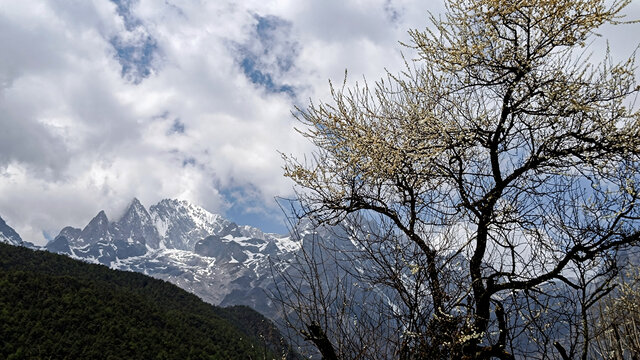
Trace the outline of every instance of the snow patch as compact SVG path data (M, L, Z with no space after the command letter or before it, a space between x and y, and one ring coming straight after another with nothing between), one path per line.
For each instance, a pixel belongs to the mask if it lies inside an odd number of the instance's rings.
M167 234L167 232L169 228L169 224L158 217L157 216L153 218L155 220L153 225L155 226L161 238L165 238Z
M302 244L301 241L298 241L294 240L289 236L281 238L279 238L275 239L276 246L283 252L292 252L297 251L301 248Z

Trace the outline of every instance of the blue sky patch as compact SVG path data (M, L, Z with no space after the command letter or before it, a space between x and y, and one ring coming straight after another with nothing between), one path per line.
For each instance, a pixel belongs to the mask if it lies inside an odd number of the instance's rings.
M272 75L270 73L260 70L259 66L253 56L249 55L242 59L240 64L245 75L254 84L264 87L267 91L275 93L287 93L293 97L294 95L294 91L292 87L288 85L278 85L274 83Z
M175 118L173 123L169 131L169 134L184 134L185 130L185 126L184 123L181 122L179 118Z
M221 195L232 205L225 212L224 216L240 225L248 225L256 227L265 232L284 234L288 232L287 226L285 224L284 214L276 207L266 207L262 200L258 189L252 185L248 185L243 187L237 186L222 190Z
M113 47L115 51L115 56L121 66L121 76L127 80L137 84L152 74L153 70L153 61L158 50L157 42L147 32L142 21L133 14L131 10L131 6L137 2L134 0L110 0L117 5L116 11L123 20L126 30L129 36L116 35L110 39L110 43Z
M118 15L122 17L124 21L125 27L128 31L132 31L137 27L142 25L142 22L132 14L131 10L131 6L137 2L136 0L111 0L117 7L116 11L117 11Z
M294 68L298 45L291 38L291 23L281 18L274 16L266 16L254 15L256 22L253 29L254 34L246 44L234 44L237 61L245 76L254 84L259 86L272 93L285 93L292 97L295 97L294 87L281 81L289 71Z
M137 84L152 74L153 68L152 63L155 54L158 48L155 40L148 36L143 39L141 43L128 44L123 42L121 38L117 37L112 38L110 42L116 51L116 57L122 68L121 73L122 77Z

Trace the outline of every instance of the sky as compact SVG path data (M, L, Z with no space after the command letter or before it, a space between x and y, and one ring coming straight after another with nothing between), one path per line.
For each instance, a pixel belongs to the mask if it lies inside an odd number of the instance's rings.
M410 59L416 55L398 41L409 42L407 30L427 27L427 12L441 13L442 1L394 0L210 0L0 0L0 216L27 241L43 245L65 226L83 227L102 209L115 221L136 196L147 208L164 198L184 199L241 224L249 224L273 233L287 231L274 197L293 197L293 183L283 176L281 153L299 156L312 152L312 146L293 129L299 125L291 113L296 106L329 99L329 80L340 85L347 69L350 81L375 81L387 71L396 72L403 68L403 54ZM603 37L591 47L600 52L608 38L614 58L629 57L637 46L640 23L602 29ZM625 12L633 19L640 19L640 1L634 0Z

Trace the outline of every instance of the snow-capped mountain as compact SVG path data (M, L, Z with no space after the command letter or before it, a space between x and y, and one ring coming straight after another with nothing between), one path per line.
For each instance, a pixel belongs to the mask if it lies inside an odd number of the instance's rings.
M219 233L231 223L224 219L219 215L211 213L199 207L184 201L166 199L150 207L152 220L161 238L161 243L163 248L187 250L193 250L195 243L214 233Z
M185 201L165 199L147 209L135 198L122 216L114 222L102 210L82 229L66 227L44 247L50 251L63 254L86 261L104 264L112 268L139 272L169 281L216 305L249 305L266 314L273 313L273 309L264 293L265 289L272 284L269 259L285 259L299 249L299 244L288 236L264 233L259 229L248 226L240 226L218 215Z
M2 242L20 246L23 245L23 241L16 231L14 229L7 225L5 221L0 217L0 242Z

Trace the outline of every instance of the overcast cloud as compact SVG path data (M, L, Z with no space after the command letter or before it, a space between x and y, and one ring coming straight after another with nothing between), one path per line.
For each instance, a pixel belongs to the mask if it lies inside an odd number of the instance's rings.
M327 99L329 78L339 83L348 68L351 80L379 78L386 68L393 71L402 67L401 51L413 55L397 43L408 39L407 29L426 27L426 11L440 12L440 1L380 0L181 1L129 0L3 0L0 11L0 215L27 240L42 244L66 225L82 227L102 208L114 220L135 196L147 207L164 198L183 198L239 222L260 226L269 231L284 231L274 197L292 195L292 183L283 177L279 152L299 154L309 151L309 145L293 129L295 122L290 113L295 104L303 105L310 99ZM639 31L638 25L603 30L617 56L630 56ZM636 1L627 11L640 19L640 6Z

